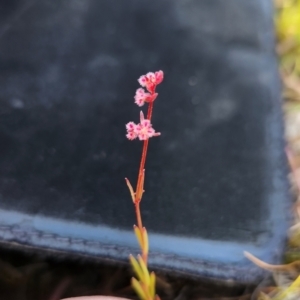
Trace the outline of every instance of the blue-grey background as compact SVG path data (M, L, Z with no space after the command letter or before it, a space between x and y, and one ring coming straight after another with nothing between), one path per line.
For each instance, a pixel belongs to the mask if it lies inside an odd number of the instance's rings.
M154 106L153 127L162 133L161 137L151 139L146 166L145 194L142 203L143 222L150 232L179 237L229 242L248 243L261 247L271 244L273 249L280 246L285 229L287 192L286 172L283 148L280 90L274 46L271 1L222 0L108 1L101 0L27 1L15 0L1 2L0 18L0 206L2 210L20 212L33 216L54 218L64 222L74 221L96 226L102 225L117 229L130 230L135 221L134 210L124 179L128 177L135 186L142 145L139 141L129 142L125 137L125 124L130 121L138 122L140 108L134 104L133 97L138 86L137 77L150 71L164 70L166 78L157 90L159 94Z

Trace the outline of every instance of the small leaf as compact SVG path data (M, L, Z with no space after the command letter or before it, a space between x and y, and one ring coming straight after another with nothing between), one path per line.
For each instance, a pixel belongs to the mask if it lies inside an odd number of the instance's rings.
M147 300L146 295L144 291L141 286L140 282L139 282L134 278L132 278L131 281L132 286L135 291L139 297L143 300Z
M139 244L141 249L143 249L143 245L142 234L139 228L135 225L134 224L133 228Z
M129 189L132 199L133 203L135 203L135 194L131 184L130 185L130 181L126 178L125 179L126 183Z
M139 254L138 256L138 261L141 268L143 272L143 281L148 287L150 283L150 277L148 269L143 259Z
M156 285L155 281L156 282L155 274L156 273L152 272L150 274L150 281L149 290L151 298L154 299L155 295L155 283Z
M149 248L149 243L147 231L145 227L144 226L142 230L143 240L142 238L143 244L142 249L143 251L143 255L144 253L147 257L148 256Z
M131 264L133 268L133 269L138 277L139 280L143 281L144 277L143 271L138 262L131 254L129 257L129 259Z
M141 201L144 190L144 185L145 173L145 169L143 169L143 170L139 176L139 182L136 192L136 199L139 201Z

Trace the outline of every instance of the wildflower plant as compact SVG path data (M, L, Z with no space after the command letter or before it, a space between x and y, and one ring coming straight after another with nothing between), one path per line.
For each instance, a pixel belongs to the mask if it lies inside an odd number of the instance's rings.
M130 140L138 139L143 142L143 146L137 182L135 191L127 178L125 180L130 192L135 209L137 222L137 225L134 225L134 231L141 249L141 254L136 258L130 255L130 262L137 277L138 278L132 278L132 285L139 297L143 300L156 300L160 299L155 292L155 276L154 272L149 273L148 266L148 258L149 244L147 230L143 225L140 208L140 204L144 191L145 165L149 141L149 138L158 136L161 134L152 127L151 121L154 101L157 97L156 88L163 80L164 76L163 71L158 71L154 73L150 72L140 77L138 81L142 88L137 89L134 99L136 104L141 107L145 104L148 104L148 109L146 119L142 111L140 113L140 122L137 124L130 122L126 124L126 128L127 132L126 137Z

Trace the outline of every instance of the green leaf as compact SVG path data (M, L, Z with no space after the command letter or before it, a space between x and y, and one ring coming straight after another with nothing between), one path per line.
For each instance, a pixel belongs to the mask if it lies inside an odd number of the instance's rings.
M143 280L142 280L148 287L150 283L150 277L148 269L143 259L139 254L138 257L138 261L141 268L143 272Z
M145 227L144 226L142 230L143 240L143 246L142 248L144 254L145 252L148 256L149 248L149 243L147 231Z
M139 280L144 281L144 276L143 271L138 262L131 254L129 257L129 259L131 264L133 268L133 269L138 277Z
M140 282L137 281L137 279L133 278L132 277L131 282L132 286L135 291L140 298L140 299L145 300L147 299L146 295L140 283Z
M134 226L134 231L136 236L141 249L143 249L142 233L141 232L139 228L135 225Z
M150 281L149 290L151 298L154 299L155 295L155 287L156 281L155 274L156 273L152 272L150 274Z

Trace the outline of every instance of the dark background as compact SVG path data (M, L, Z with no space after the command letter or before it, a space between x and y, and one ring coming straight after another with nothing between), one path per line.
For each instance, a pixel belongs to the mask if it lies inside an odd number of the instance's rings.
M151 139L146 167L146 179L142 210L145 225L153 232L224 240L255 241L260 234L271 231L270 208L281 196L285 173L283 166L280 102L275 58L273 54L272 20L264 15L266 2L241 0L238 6L236 1L187 0L143 1L138 0L116 1L76 0L54 1L14 1L1 2L0 13L0 206L4 209L110 226L130 230L135 218L130 196L124 180L127 176L135 186L142 145L139 141L129 142L125 137L125 124L130 121L139 122L139 108L134 103L133 97L138 86L137 77L150 71L164 70L166 79L158 88L159 95L154 106L153 127L162 133L161 137Z

